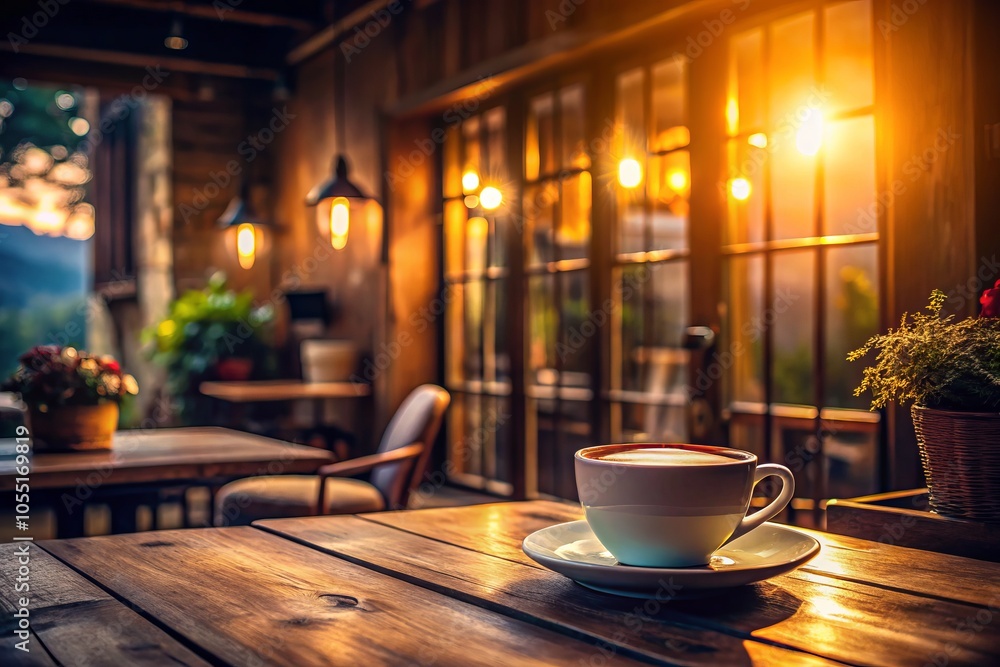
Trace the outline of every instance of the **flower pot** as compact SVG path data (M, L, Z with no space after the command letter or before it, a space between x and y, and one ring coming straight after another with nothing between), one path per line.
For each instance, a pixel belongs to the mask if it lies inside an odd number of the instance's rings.
M29 406L29 425L35 452L64 452L111 449L112 438L117 428L119 416L119 407L117 403L108 402L96 405L64 406L50 407L43 412L38 406Z
M253 359L237 357L223 359L218 361L215 367L215 373L220 380L227 381L245 381L249 379L252 373L254 363Z
M932 510L941 515L1000 524L1000 413L983 413L939 410L915 405L911 411L929 491L929 501Z
M318 340L302 340L300 351L303 379L307 382L339 382L348 381L353 373L357 370L358 355L357 348L353 342L344 340Z

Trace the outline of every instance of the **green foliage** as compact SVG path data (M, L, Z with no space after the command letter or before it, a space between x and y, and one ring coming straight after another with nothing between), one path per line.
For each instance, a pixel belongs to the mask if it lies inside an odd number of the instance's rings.
M251 358L261 367L270 362L271 324L274 318L274 308L269 305L254 308L252 292L237 293L227 288L225 274L216 273L203 290L190 290L172 302L167 317L143 331L142 337L152 360L167 370L167 390L176 397L183 397L194 391L202 379L206 379L219 361L228 358Z
M941 312L947 295L935 289L926 308L931 313L903 314L899 328L869 339L866 344L848 355L850 361L859 360L871 352L876 352L874 365L865 368L861 385L854 391L857 396L868 390L873 394L872 409L882 407L892 400L902 402L913 401L922 406L944 409L993 412L1000 410L1000 321L996 318L971 318L956 322L954 316L942 317Z

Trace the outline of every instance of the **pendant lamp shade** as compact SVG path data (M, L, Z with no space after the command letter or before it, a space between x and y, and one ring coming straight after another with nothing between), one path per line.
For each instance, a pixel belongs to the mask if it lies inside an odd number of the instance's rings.
M307 194L306 204L310 206L317 206L322 200L329 199L345 198L352 199L369 199L367 195L349 179L349 170L346 159L341 155L335 157L333 175L316 186Z

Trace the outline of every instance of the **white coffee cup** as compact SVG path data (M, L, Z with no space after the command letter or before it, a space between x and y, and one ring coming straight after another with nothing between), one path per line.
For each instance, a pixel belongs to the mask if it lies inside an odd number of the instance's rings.
M776 516L790 501L794 492L794 478L789 468L775 464L757 465L757 457L750 452L722 447L680 444L621 444L590 447L575 452L575 467L578 491L588 522L596 537L621 564L651 567L686 567L706 565L716 549ZM774 475L782 479L783 484L778 497L759 511L747 516L753 489L763 478Z

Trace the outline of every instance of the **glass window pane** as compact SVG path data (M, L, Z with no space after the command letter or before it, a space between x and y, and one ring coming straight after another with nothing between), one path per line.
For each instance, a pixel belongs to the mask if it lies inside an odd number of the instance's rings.
M814 14L810 12L774 23L771 34L770 73L770 119L772 127L777 128L793 123L801 109L815 100L814 55Z
M577 175L564 179L561 184L562 190L559 231L557 237L559 248L559 259L574 259L587 257L589 253L589 245L591 229L591 178L589 172L583 172Z
M506 181L506 148L504 136L505 122L505 111L502 106L488 110L484 115L484 122L486 127L488 162L484 167L484 173L481 180L485 183L502 183Z
M856 0L828 6L825 11L825 89L831 94L827 106L832 111L843 111L873 105L873 25L870 0Z
M646 154L646 137L644 115L644 71L640 68L618 75L617 82L616 115L619 128L614 157L618 159L625 157L637 158Z
M455 197L462 195L461 177L462 173L461 152L461 136L459 126L451 125L446 130L445 140L443 146L443 194L444 198Z
M811 405L814 400L813 380L814 354L813 346L815 327L814 313L815 297L815 249L774 253L773 258L773 290L763 316L763 322L768 325L773 342L772 376L773 384L772 402Z
M464 408L462 412L463 422L461 426L461 438L456 452L464 463L462 471L468 474L479 475L484 474L483 465L483 438L468 437L468 434L475 433L482 427L481 397L474 395L464 395L461 400Z
M676 151L662 156L655 156L649 159L648 194L653 203L653 215L651 223L651 237L652 244L649 250L672 249L683 249L688 247L688 233L690 182L690 159L688 151Z
M560 384L564 386L589 387L593 360L598 340L598 328L591 314L587 273L583 269L557 274L560 281L563 336L557 352L563 372L560 376Z
M727 353L732 360L732 365L727 377L727 402L741 402L762 403L766 400L764 388L764 342L767 329L764 318L765 259L763 255L733 256L726 262L728 297L726 303L725 324L725 347L719 351L720 359Z
M679 57L659 63L652 68L652 96L653 132L650 149L655 152L673 149L687 145L690 139L687 125L685 85L686 60Z
M455 386L463 381L465 375L463 367L465 342L464 335L464 286L460 283L453 283L446 287L448 296L446 314L445 346L447 350L445 365L446 381L449 385Z
M750 145L745 139L739 138L730 141L728 146L730 179L727 185L728 217L724 242L730 244L760 242L765 240L765 215L764 165L768 157L766 149Z
M486 218L477 216L469 219L466 223L466 237L465 270L470 273L480 274L485 270L487 245L489 234L489 224Z
M489 217L491 229L489 253L491 267L506 267L508 260L508 237L511 231L511 225L507 216L500 215Z
M471 117L462 124L463 146L463 173L466 171L473 171L482 178L482 165L480 145L480 121L479 117Z
M823 448L829 471L829 479L826 491L828 497L849 498L878 492L879 471L877 430L873 427L866 430L850 430L835 423L825 422L827 434L823 442Z
M732 58L731 89L727 112L728 129L731 134L753 132L763 129L765 121L763 54L763 29L757 29L736 36L732 42Z
M465 232L468 215L468 210L460 199L444 202L444 218L445 270L447 274L454 274L464 272L465 238Z
M550 377L552 370L556 368L556 348L558 332L558 323L554 297L555 275L529 276L528 283L528 306L527 310L529 331L528 354L529 368L536 372L526 379L530 383L555 384L555 378ZM539 372L548 370L548 374Z
M465 310L464 317L465 339L464 361L463 365L466 379L481 380L483 371L482 364L482 346L484 303L485 298L483 281L477 280L465 284L464 291L464 302Z
M768 456L764 442L764 415L749 415L733 413L729 425L729 446L756 454L760 459L767 460Z
M878 299L877 246L873 244L854 246L832 247L826 249L826 360L826 406L866 409L870 406L868 397L853 397L853 390L860 384L864 363L847 363L847 353L860 346L878 330Z
M877 233L875 154L875 127L873 115L827 123L824 144L824 230L826 234Z
M525 234L528 240L528 265L544 264L555 260L554 215L554 207L558 200L558 188L556 184L551 182L546 182L536 186L526 187L523 205L523 212L525 224Z
M556 162L554 152L554 106L552 93L534 98L531 102L529 110L526 137L526 176L528 180L535 180L542 174L550 174L556 172Z
M494 379L501 382L509 382L511 370L510 366L509 345L507 338L508 320L506 315L509 311L507 280L502 279L491 282L492 289L493 309L495 315L493 320L494 358Z
M652 310L650 315L653 319L653 344L657 346L677 347L681 345L684 332L688 324L689 314L688 262L684 261L672 261L649 266L652 278L653 294ZM686 382L686 377L681 377L680 382Z
M816 157L804 155L793 146L783 145L771 152L770 162L771 168L771 201L773 230L772 239L798 238L814 236L816 232L815 217L815 179Z
M624 267L621 271L621 277L617 284L621 306L620 322L621 330L621 375L620 386L623 390L642 391L643 366L641 357L644 340L645 315L643 305L645 286L651 276L647 265Z
M644 194L642 189L628 190L624 188L616 187L617 198L618 232L618 253L625 253L640 252L646 250L645 229L645 222L646 218Z
M585 138L585 101L584 88L580 83L563 89L560 93L560 117L562 133L562 167L569 169L586 169L590 167L590 159Z

